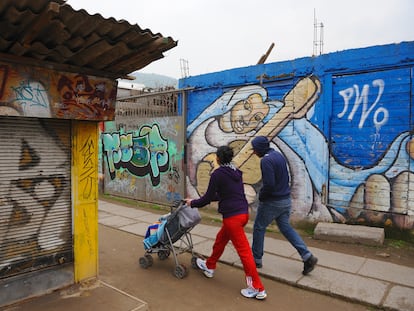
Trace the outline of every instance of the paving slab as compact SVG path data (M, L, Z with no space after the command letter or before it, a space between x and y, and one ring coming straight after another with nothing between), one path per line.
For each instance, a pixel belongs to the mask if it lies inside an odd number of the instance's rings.
M265 253L263 257L263 267L258 270L259 274L263 275L272 279L286 282L292 284L296 284L300 279L302 275L303 263L300 261L294 260L279 256Z
M154 214L149 212L136 209L132 208L119 208L116 210L111 209L110 213L116 214L122 216L135 219L139 219L144 216L149 215L154 215Z
M385 280L397 284L409 286L414 288L414 268L407 267L381 261L371 259L367 259L362 268L360 269L359 274L374 278L379 279Z
M140 217L140 221L142 222L146 222L148 224L152 224L158 221L162 215L154 214L147 214Z
M351 273L357 273L363 266L367 259L363 257L361 257L339 253L334 252L321 249L310 248L310 250L318 259L318 266L322 266L331 268L337 270L343 271ZM301 257L294 255L295 258L299 259Z
M217 234L220 229L219 227L205 225L203 224L199 224L193 228L191 232L192 232L193 235L198 235L206 237L214 240Z
M101 211L109 212L113 209L115 208L113 207L120 206L109 202L101 201L99 201L98 204L98 209Z
M384 307L389 308L393 310L406 311L414 311L414 297L413 293L414 289L396 285L392 287L383 304Z
M295 255L297 252L295 248L288 242L284 240L275 239L271 238L265 237L264 243L265 247L265 253L277 254L281 256L287 257L291 257Z
M107 226L111 226L117 228L125 226L136 222L136 220L116 215L113 216L104 218L99 220L99 224L100 223Z
M104 211L99 210L98 213L98 218L99 220L103 218L114 216L115 215Z
M376 280L361 276L344 272L334 270L322 267L318 267L307 276L302 277L298 282L298 285L308 288L334 295L351 299L357 301L367 303L373 305L380 305L381 302L390 284L387 282Z
M120 227L119 229L136 235L144 237L148 228L148 225L150 224L143 222L138 222L134 223Z

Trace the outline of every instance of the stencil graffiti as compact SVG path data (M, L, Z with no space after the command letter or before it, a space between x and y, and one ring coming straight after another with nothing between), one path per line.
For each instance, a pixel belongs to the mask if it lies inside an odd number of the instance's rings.
M141 177L149 175L153 186L158 186L160 183L160 177L161 173L167 172L170 166L170 157L168 151L168 141L162 137L159 127L155 124L151 126L142 126L138 132L137 137L130 133L121 134L119 133L102 133L102 143L103 153L106 158L111 179L115 179L116 169L125 168L130 174Z

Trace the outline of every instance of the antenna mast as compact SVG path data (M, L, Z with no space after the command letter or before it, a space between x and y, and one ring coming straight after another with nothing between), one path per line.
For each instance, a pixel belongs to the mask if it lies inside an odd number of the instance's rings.
M318 23L316 17L316 11L314 8L314 31L313 50L313 56L320 55L323 53L323 46L324 44L323 39L324 41L323 34L324 26L322 22Z
M180 59L180 63L181 73L182 78L187 78L189 75L189 69L188 60L182 59Z

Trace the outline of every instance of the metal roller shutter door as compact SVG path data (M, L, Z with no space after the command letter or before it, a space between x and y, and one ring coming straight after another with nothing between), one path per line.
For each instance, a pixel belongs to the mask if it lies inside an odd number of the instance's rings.
M19 274L34 271L63 263L73 262L72 237L71 186L70 176L71 170L71 128L69 120L38 119L10 117L0 117L0 279Z

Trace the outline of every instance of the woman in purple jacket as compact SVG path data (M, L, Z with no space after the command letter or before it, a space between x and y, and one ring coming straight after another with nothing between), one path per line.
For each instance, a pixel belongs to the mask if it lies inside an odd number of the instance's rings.
M227 146L222 146L217 149L216 155L219 166L211 175L208 187L206 193L197 200L186 199L187 205L198 208L202 207L213 201L218 201L218 212L222 214L223 219L222 226L217 235L212 251L211 256L206 260L197 257L197 265L203 272L205 276L209 278L213 277L217 262L223 253L226 246L230 240L235 248L242 262L248 287L240 291L243 296L248 298L265 299L267 295L256 268L250 245L246 236L244 229L249 220L248 203L245 196L242 177L242 172L231 163L234 154L232 149Z

